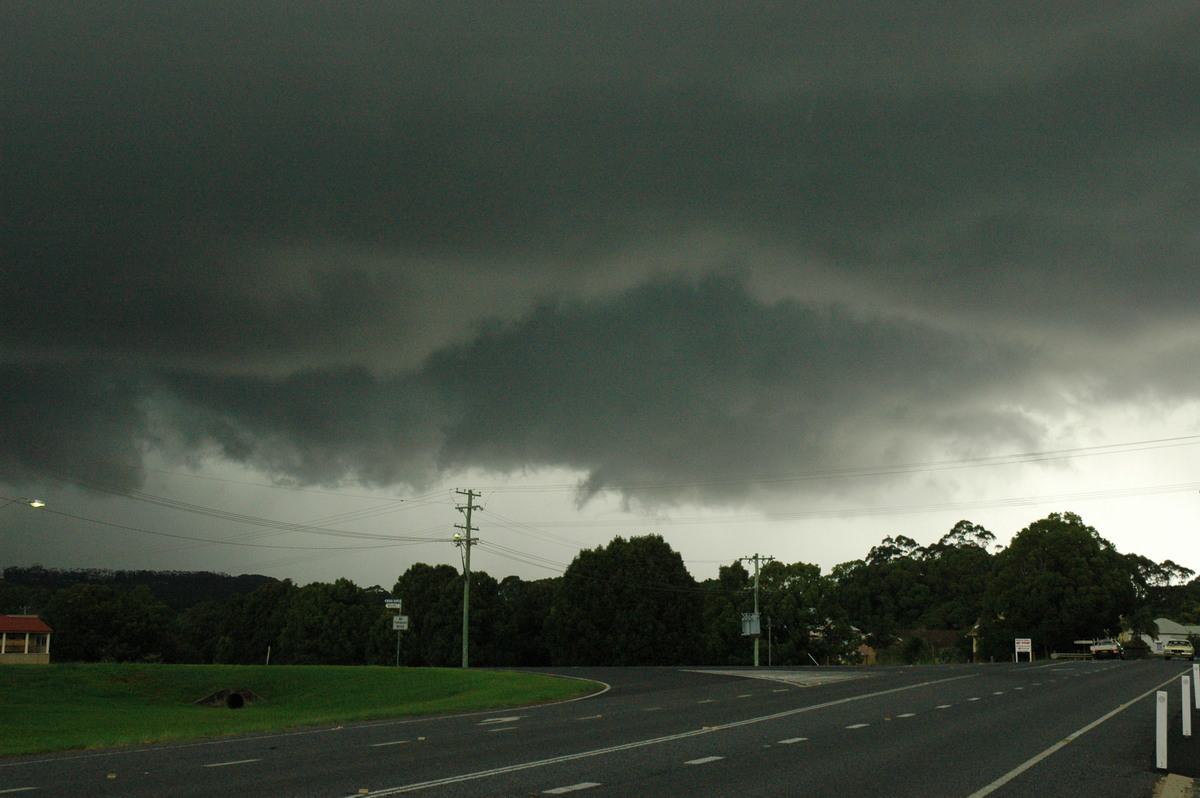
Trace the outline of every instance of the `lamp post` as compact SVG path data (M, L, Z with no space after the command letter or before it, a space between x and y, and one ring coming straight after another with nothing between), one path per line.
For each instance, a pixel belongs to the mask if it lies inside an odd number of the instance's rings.
M0 505L0 509L14 503L22 503L34 508L44 507L45 503L39 499L33 499L25 497L10 498L4 497L0 497L4 499L4 503Z

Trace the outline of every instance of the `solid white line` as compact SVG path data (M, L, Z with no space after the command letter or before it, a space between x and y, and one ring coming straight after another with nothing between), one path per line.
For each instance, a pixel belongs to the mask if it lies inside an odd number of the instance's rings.
M243 759L245 760L230 761L226 762L207 764L203 767L210 768L222 767L235 765L252 763L261 761L261 759Z
M775 720L799 714L943 683L977 677L979 673L934 680L853 696L710 727L598 749L468 773L378 790L366 794L368 798L377 798L480 779L628 750L664 743Z
M514 730L519 727L513 726L507 726L509 727L492 728L487 730L491 733L502 732Z
M477 725L489 725L494 724L509 723L517 721L521 719L520 715L511 717L501 717L491 718L480 721Z
M577 784L543 791L548 794L564 794L585 789L601 786L599 783L583 782Z
M724 759L724 756L711 756L687 761L683 764L692 765L698 765L705 764Z
M379 743L371 744L371 747L381 747L399 745L406 744L410 741L407 740L396 740L398 741L383 742Z
M1145 692L1128 702L1119 706L1023 763L983 788L971 794L966 798L982 798L998 789L1070 743L1103 723L1135 703L1152 694L1173 681L1177 677L1173 676L1169 679Z

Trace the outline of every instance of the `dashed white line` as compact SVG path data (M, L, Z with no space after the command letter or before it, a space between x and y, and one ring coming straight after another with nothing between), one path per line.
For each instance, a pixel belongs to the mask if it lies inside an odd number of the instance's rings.
M791 738L780 740L777 743L786 745L801 742L808 740L808 738L804 737L794 737L796 738Z
M981 699L978 697L972 697L967 699L970 702L978 701Z
M903 713L898 715L895 717L902 718L907 718L914 717L916 713Z
M696 702L699 704L714 703L716 699L703 699Z
M397 740L395 741L383 742L372 744L371 743L371 747L382 747L398 745L406 744L410 741L406 740Z
M940 710L945 709L952 708L953 705L945 704L947 705L938 705L938 706L934 708Z
M711 756L687 761L683 764L692 765L699 765L721 760L725 758L722 756Z
M207 764L203 767L210 768L223 767L235 765L252 763L261 761L261 759L249 759Z
M867 727L871 724L865 723L859 723L851 725L844 727L847 729L858 729Z
M520 720L521 716L516 716L512 717L503 717L491 718L481 721L476 725L487 725L507 723L511 723Z
M866 693L732 722L713 727L709 727L607 747L489 769L471 772L425 781L399 785L372 791L365 794L370 798L379 798L471 781L605 755L660 744L771 721L841 705L969 678L976 678L974 674L967 676L956 676Z
M967 798L981 798L990 794L1075 740L1108 720L1171 682L1175 677L1166 681L1114 709L1073 733L1015 768L971 795Z
M586 782L576 784L552 789L544 790L545 794L559 795L595 787L602 786L598 783Z
M0 789L0 794L7 794L23 792L32 791L40 789L36 787L22 787L16 788Z

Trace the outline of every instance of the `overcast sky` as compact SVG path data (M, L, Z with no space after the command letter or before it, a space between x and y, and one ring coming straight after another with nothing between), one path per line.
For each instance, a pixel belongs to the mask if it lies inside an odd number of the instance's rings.
M387 586L414 561L456 563L457 488L481 490L476 566L496 576L552 577L580 550L622 535L662 533L700 579L753 552L831 567L898 533L930 544L964 517L992 530L1000 542L1051 511L1076 511L1121 550L1200 569L1200 301L1200 9L1192 2L596 2L13 2L0 6L0 269L0 486L5 497L38 496L49 506L0 510L0 565L200 569Z

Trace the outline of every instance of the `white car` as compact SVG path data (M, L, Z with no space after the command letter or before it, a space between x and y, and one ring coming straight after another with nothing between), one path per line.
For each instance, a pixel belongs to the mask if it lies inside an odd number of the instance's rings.
M1098 640L1091 644L1090 649L1093 658L1098 659L1110 658L1125 659L1122 646L1117 641L1110 639Z

